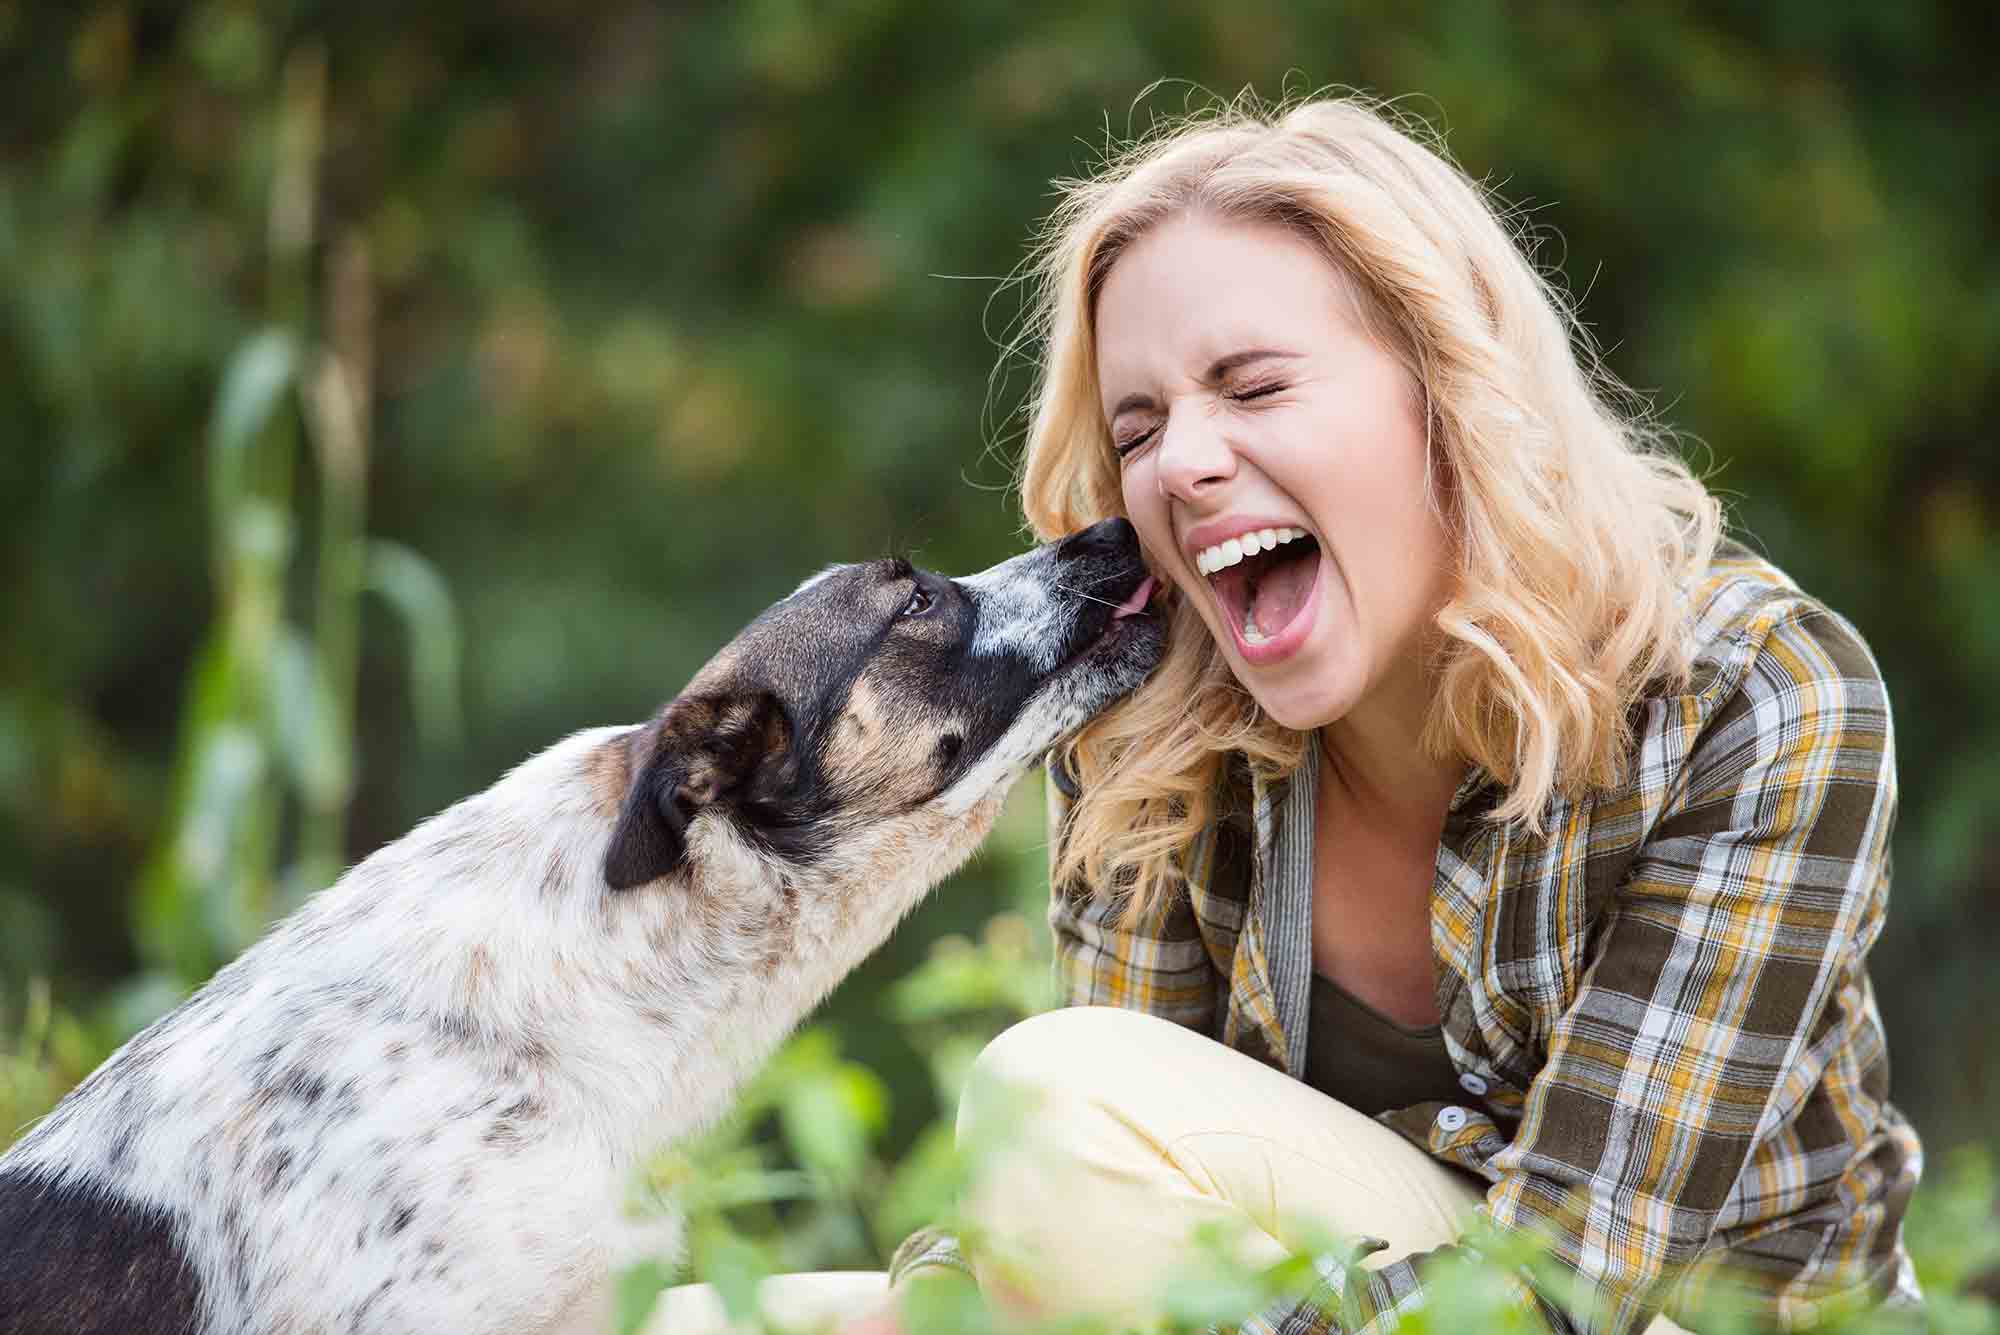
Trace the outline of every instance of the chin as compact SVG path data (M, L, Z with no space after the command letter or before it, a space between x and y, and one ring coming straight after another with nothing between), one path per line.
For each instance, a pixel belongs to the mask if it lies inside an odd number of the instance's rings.
M1301 732L1312 731L1337 721L1347 713L1347 706L1316 693L1310 697L1289 693L1260 692L1252 689L1251 694L1265 714L1285 728Z
M1257 703L1262 712L1282 726L1295 731L1310 731L1338 721L1354 707L1354 697L1339 679L1339 666L1322 655L1305 652L1286 665L1281 681L1272 679L1276 674L1249 669L1232 659L1232 675Z

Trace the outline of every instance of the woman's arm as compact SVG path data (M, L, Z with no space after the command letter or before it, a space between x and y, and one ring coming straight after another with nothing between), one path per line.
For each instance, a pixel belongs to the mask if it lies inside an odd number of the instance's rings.
M1879 932L1887 899L1888 849L1897 798L1892 728L1887 696L1865 646L1842 621L1814 608L1776 623L1739 688L1704 728L1689 759L1684 796L1649 839L1610 913L1578 997L1550 1036L1548 1061L1528 1091L1521 1128L1492 1165L1503 1172L1487 1207L1503 1226L1550 1228L1558 1255L1582 1280L1578 1319L1589 1329L1630 1330L1653 1310L1653 1290L1701 1256L1752 1152L1814 1090L1832 1052L1846 1037L1840 997L1863 988L1865 954ZM1773 1183L1746 1223L1782 1218L1839 1175L1810 1161L1841 1145L1800 1146L1790 1187ZM1847 1262L1857 1268L1886 1251L1860 1239ZM1823 1275L1829 1283L1857 1284L1863 1274Z
M1119 923L1120 903L1085 883L1055 883L1068 817L1078 793L1056 756L1047 762L1047 828L1050 840L1051 902L1048 916L1054 940L1055 969L1063 1005L1107 1005L1149 1013L1207 1034L1213 1031L1221 984L1186 894L1171 895L1158 909L1131 923Z

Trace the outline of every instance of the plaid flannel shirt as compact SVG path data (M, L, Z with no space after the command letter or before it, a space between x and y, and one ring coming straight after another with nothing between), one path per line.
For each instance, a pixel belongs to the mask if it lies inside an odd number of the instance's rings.
M1871 1296L1901 1305L1919 1297L1899 1226L1922 1163L1916 1134L1887 1099L1887 1051L1864 960L1884 921L1896 787L1889 705L1875 663L1855 630L1762 559L1729 544L1688 596L1699 652L1687 689L1640 702L1630 777L1618 788L1551 802L1542 837L1485 818L1498 793L1476 769L1454 797L1437 857L1430 932L1445 1041L1468 1096L1460 1104L1425 1103L1379 1116L1418 1147L1489 1182L1480 1213L1495 1226L1541 1233L1575 1280L1566 1306L1522 1290L1553 1330L1620 1333L1696 1309L1717 1280L1751 1291L1763 1314L1784 1326L1809 1325L1823 1303ZM1075 885L1052 896L1057 966L1068 1004L1110 1004L1160 1015L1301 1077L1310 979L1311 837L1316 761L1280 781L1232 767L1221 814L1183 857L1185 891L1137 926L1119 926L1108 902ZM1300 1304L1254 1317L1244 1329L1301 1335L1341 1330L1337 1312L1361 1313L1354 1335L1386 1330L1423 1299L1423 1271L1452 1247L1392 1261L1348 1292L1343 1267L1329 1258L1320 1290ZM893 1271L961 1261L948 1237L918 1235L900 1251ZM1051 772L1052 829L1060 837L1068 780Z

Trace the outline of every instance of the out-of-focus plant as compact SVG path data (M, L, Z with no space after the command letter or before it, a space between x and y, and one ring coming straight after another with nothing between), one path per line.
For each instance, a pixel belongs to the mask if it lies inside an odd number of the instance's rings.
M641 1213L665 1211L684 1218L687 1262L719 1290L732 1315L755 1311L757 1285L772 1272L866 1265L870 1253L863 1203L882 1192L884 1167L875 1150L888 1114L888 1089L866 1068L842 1058L832 1033L811 1027L794 1037L749 1084L724 1122L697 1141L656 1155L643 1174L633 1209ZM673 1268L657 1261L635 1267L619 1278L619 1331L638 1331L657 1293L673 1279Z
M378 593L409 629L418 725L434 741L456 735L457 629L445 581L414 551L364 534L374 317L368 252L358 233L341 237L316 282L312 229L327 68L323 51L307 45L287 62L282 83L267 231L270 259L264 322L230 357L209 421L205 458L216 614L190 674L168 819L138 888L134 924L147 971L125 989L124 1022L132 1028L249 944L273 917L334 880L344 865L346 818L354 787L354 710L361 598ZM310 598L294 598L292 588L308 577ZM289 604L308 603L304 619Z
M1996 1174L1992 1153L1982 1146L1966 1146L1944 1157L1935 1180L1924 1187L1916 1197L1905 1231L1919 1277L1928 1296L1932 1329L1971 1332L2000 1332L2000 1312L1988 1299L2000 1284L2000 1174Z
M47 980L30 979L24 997L0 994L0 1151L4 1151L32 1122L46 1112L104 1056L104 1044L82 1021L55 1006Z

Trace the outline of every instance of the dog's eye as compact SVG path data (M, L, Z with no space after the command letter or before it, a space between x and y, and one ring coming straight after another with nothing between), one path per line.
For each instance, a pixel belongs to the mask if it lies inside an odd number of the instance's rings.
M909 601L902 610L901 615L914 617L923 615L934 607L935 599L931 593L920 586L914 590Z

